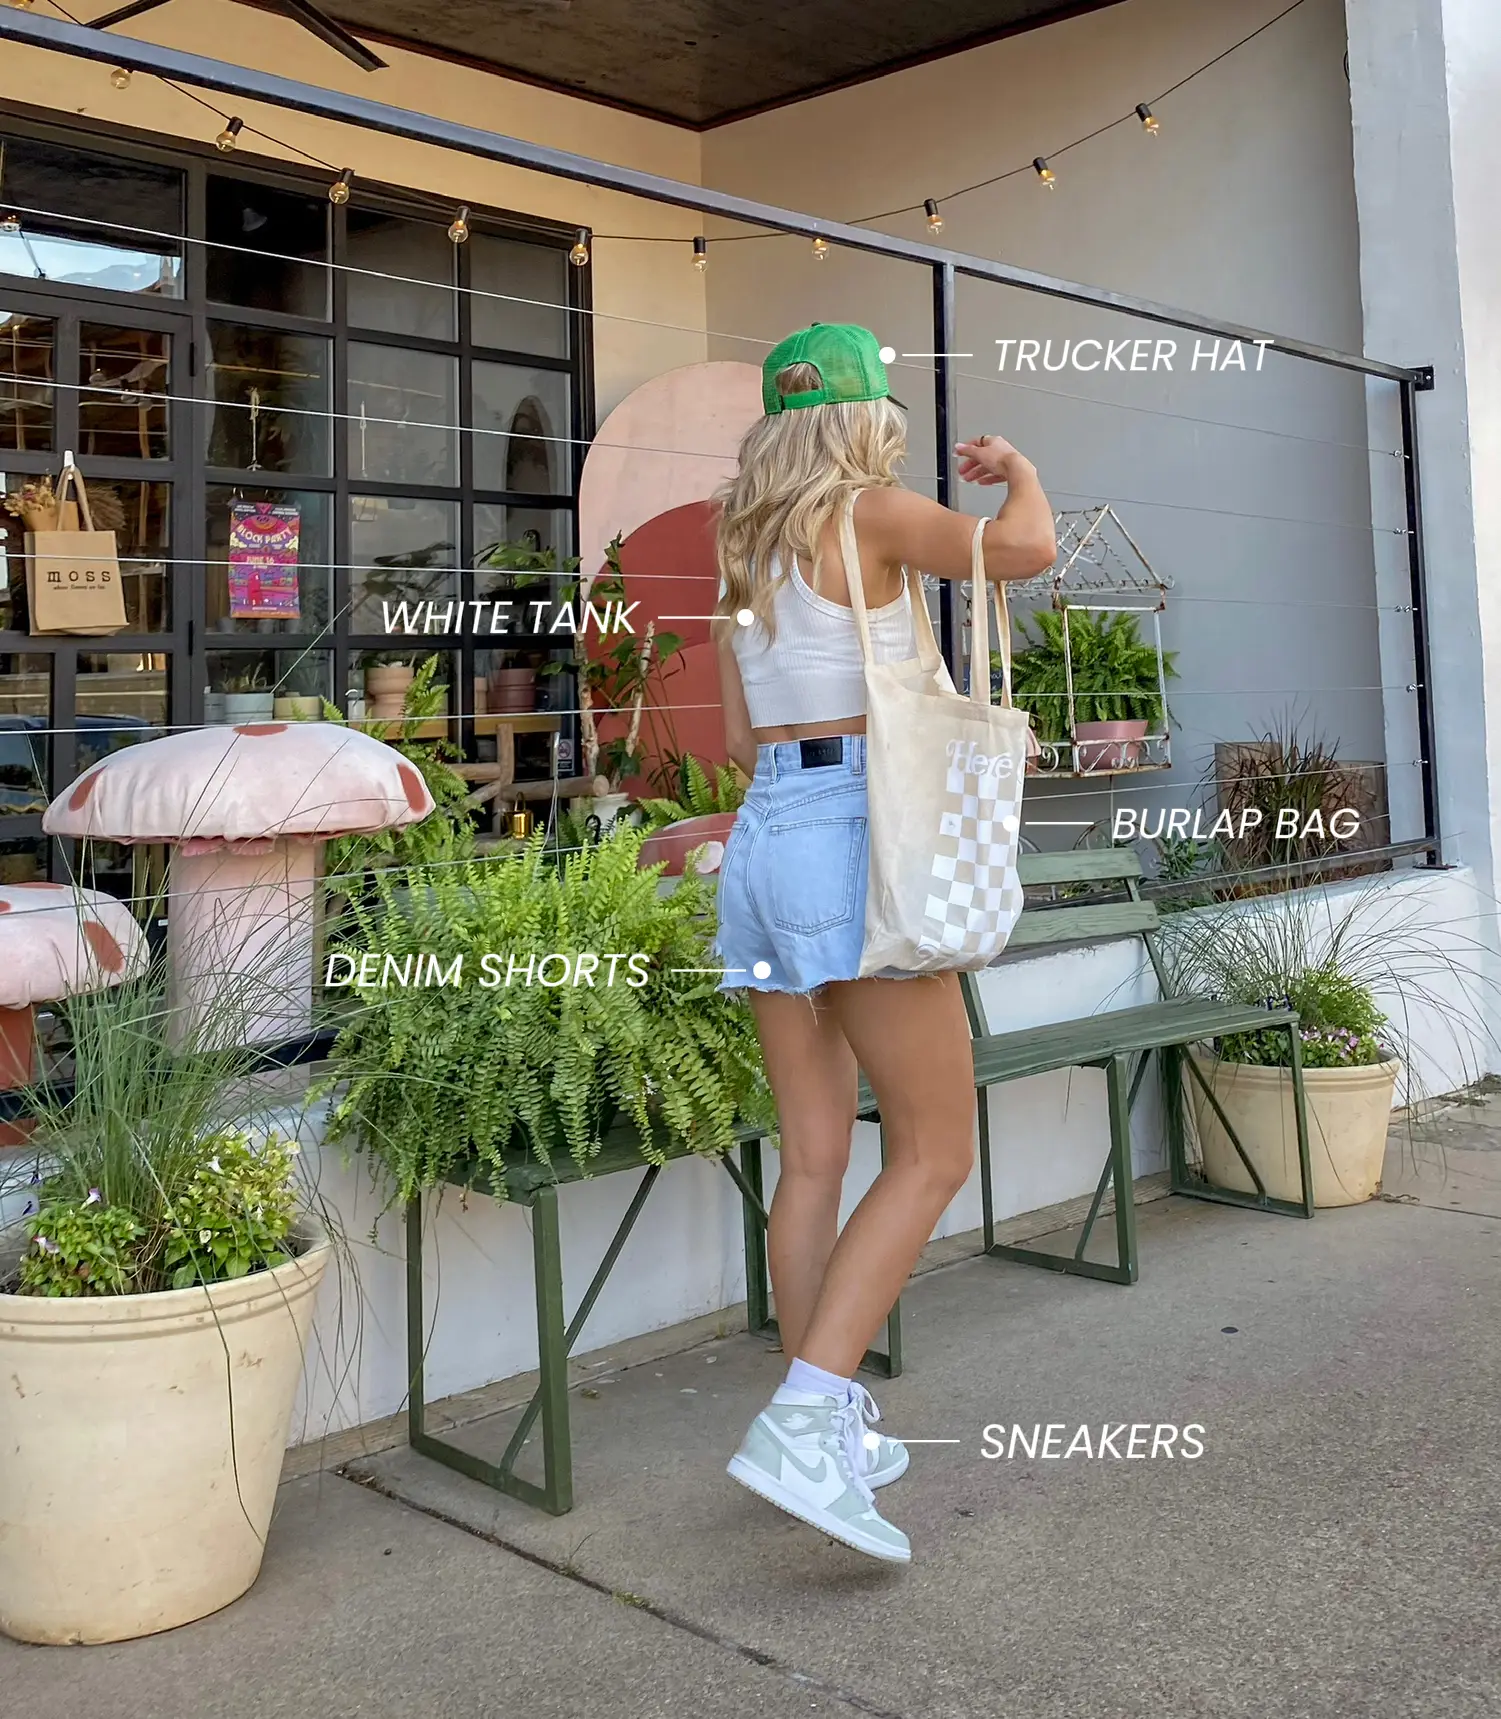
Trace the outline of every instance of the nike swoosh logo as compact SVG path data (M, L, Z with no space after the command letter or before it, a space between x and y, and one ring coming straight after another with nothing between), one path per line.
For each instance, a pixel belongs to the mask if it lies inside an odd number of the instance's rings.
M812 1484L819 1485L828 1479L831 1468L830 1459L826 1453L820 1453L816 1463L809 1464L783 1444L781 1451L783 1461L789 1463Z

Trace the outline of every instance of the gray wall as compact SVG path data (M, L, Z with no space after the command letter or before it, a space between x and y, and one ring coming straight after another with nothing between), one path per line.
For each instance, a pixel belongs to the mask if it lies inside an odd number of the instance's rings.
M1114 804L1193 804L1217 739L1245 738L1290 715L1360 761L1386 757L1387 705L1410 708L1404 622L1388 617L1385 664L1378 637L1377 562L1401 566L1402 462L1367 445L1394 448L1389 413L1368 433L1366 384L1339 371L1271 353L1245 373L1190 369L1196 336L1012 289L962 282L959 315L960 431L1001 430L1034 458L1058 507L1110 500L1155 567L1173 580L1163 631L1178 660L1173 774L1115 781ZM944 206L944 240L959 249L1355 352L1362 350L1359 252L1340 0L1310 2L1156 107L1162 133L1149 138L1135 120L1053 161L1059 182L1046 192L1030 170ZM706 134L706 183L845 219L941 193L1024 163L1154 95L1266 20L1261 0L1137 1ZM820 263L801 239L710 240L709 319L711 353L750 359L790 327L812 320L863 320L900 352L931 352L930 285L922 270L836 251ZM1068 339L1177 338L1171 373L998 372L996 339ZM932 489L931 363L909 358L894 371L894 387L913 410L911 482ZM1092 786L1061 783L1029 796L1032 819L1106 817L1112 796ZM1414 834L1414 745L1393 742L1398 835ZM922 237L923 216L909 213L874 225ZM991 497L966 489L958 505L979 513ZM1072 840L1074 831L1034 831L1044 847ZM1396 584L1381 601L1406 601Z

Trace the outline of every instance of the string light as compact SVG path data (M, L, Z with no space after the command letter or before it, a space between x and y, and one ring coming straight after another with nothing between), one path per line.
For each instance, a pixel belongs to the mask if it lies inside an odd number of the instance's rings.
M233 152L245 122L238 115L230 118L215 139L216 148L222 153L227 154Z
M696 270L701 273L705 271L709 265L706 237L696 236L693 240L693 264Z
M944 221L935 199L927 198L924 202L924 208L927 226L932 233L937 234L943 229Z
M1056 179L1056 174L1050 167L1044 157L1034 157L1033 167L1045 188L1051 191L1054 187Z
M828 241L819 235L812 240L812 254L816 260L823 261L829 253L830 247Z
M463 205L459 209L453 221L447 229L447 237L456 245L466 242L470 235L469 220L470 209L468 205Z
M1146 103L1137 103L1135 111L1142 124L1145 131L1150 135L1156 136L1160 128L1160 123Z
M346 204L350 197L350 187L353 176L353 168L344 168L328 190L328 200L336 206Z
M590 259L589 239L588 230L582 227L577 229L575 241L569 253L569 260L574 266L582 268L587 265Z
M132 75L129 69L122 67L115 67L110 73L110 81L117 90L124 90L130 85Z
M21 222L19 216L13 211L6 211L0 218L0 233L11 235L21 232Z

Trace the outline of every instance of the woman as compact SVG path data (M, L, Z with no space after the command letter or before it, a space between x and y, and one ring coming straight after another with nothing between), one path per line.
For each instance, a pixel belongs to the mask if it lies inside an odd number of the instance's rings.
M769 1215L769 1261L784 1352L793 1359L784 1385L751 1427L728 1472L765 1499L855 1548L886 1561L910 1561L908 1538L878 1514L872 1491L904 1473L908 1454L900 1444L867 1431L876 1406L852 1377L945 1208L970 1174L973 1152L974 1100L968 1025L957 974L859 978L866 889L865 685L838 532L850 506L875 657L893 661L917 654L910 603L923 600L918 572L969 579L975 521L901 487L895 471L905 452L905 420L890 395L875 336L853 325L814 325L777 345L762 368L765 415L742 440L737 476L722 489L718 547L723 586L716 628L728 754L753 780L720 868L720 950L727 988L748 988L780 1121L780 1173ZM960 478L1008 490L1004 504L982 534L986 577L999 581L1036 575L1056 557L1052 510L1029 461L993 434L957 446ZM858 1067L866 1070L885 1128L887 1164L840 1233L837 1217L855 1118Z

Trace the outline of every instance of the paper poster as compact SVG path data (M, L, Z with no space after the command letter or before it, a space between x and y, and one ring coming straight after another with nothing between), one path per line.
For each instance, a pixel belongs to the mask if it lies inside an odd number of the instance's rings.
M294 505L236 502L231 505L228 577L231 617L300 617L299 572L300 509Z

